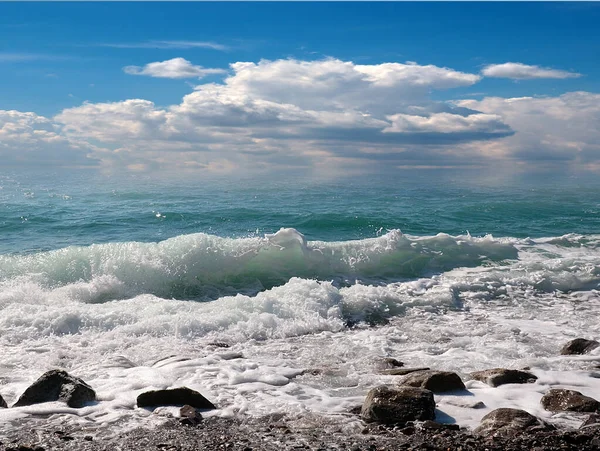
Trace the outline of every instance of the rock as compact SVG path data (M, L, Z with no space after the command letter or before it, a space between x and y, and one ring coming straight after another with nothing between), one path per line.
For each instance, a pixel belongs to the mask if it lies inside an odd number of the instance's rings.
M473 433L487 437L502 436L506 437L518 435L529 430L539 428L549 430L553 428L534 416L525 411L519 409L505 408L499 408L489 413L483 417L480 426L475 429Z
M482 371L474 372L469 375L474 379L483 382L493 387L495 387L506 384L514 384L533 383L537 380L536 376L529 372L518 370L499 368L495 368Z
M381 369L399 368L404 366L404 363L394 358L388 357L384 357L386 358L382 358L378 363L377 361L377 366Z
M8 407L7 404L1 395L0 396L0 408L6 408Z
M200 409L217 409L214 405L202 395L196 391L186 387L179 388L144 392L137 397L137 403L138 407L168 406L187 405Z
M600 345L598 341L593 340L589 340L581 338L578 338L571 341L564 345L560 352L561 355L577 355L584 354L588 353Z
M403 387L389 388L385 386L379 386L369 391L362 407L361 414L364 420L370 422L378 422L388 424L405 424L409 421L419 420L422 421L435 419L435 403L433 394L431 391L420 388L410 387Z
M401 384L404 385L426 389L436 393L452 391L466 390L465 386L460 377L456 373L441 371L420 371L411 374L404 379Z
M596 400L590 397L584 395L578 391L562 389L551 389L542 397L541 402L542 406L547 410L553 412L567 411L578 412L597 412L600 408L600 403Z
M202 422L203 418L201 414L193 407L189 405L184 405L180 410L180 423L184 425L191 426L196 426Z
M71 376L67 372L60 370L52 370L45 373L29 387L25 391L14 405L13 407L24 406L40 403L55 401L63 401L70 407L77 408L82 407L86 404L96 400L96 395L94 390L81 379Z
M419 367L415 368L401 368L385 369L381 371L380 370L380 374L387 375L406 375L414 372L430 370L430 368L424 367Z

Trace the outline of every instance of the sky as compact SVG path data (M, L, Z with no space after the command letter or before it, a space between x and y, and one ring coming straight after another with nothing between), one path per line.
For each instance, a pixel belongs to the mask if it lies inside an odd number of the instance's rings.
M139 172L236 174L240 172L262 174L289 171L329 174L392 171L409 168L578 171L595 172L600 170L600 3L404 3L0 3L0 154L4 167L47 167Z

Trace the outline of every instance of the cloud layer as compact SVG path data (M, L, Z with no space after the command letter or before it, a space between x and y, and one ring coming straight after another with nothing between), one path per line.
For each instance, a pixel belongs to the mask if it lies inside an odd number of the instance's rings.
M310 61L285 60L233 63L223 82L199 84L176 105L158 106L145 99L130 99L118 102L89 103L66 109L50 120L31 113L0 112L0 152L26 160L27 152L62 155L60 161L72 159L110 168L148 169L184 171L274 171L282 168L333 171L351 171L413 166L482 166L501 163L575 165L593 169L600 161L600 95L586 92L569 93L558 97L509 99L497 97L449 102L432 101L431 92L469 86L478 82L482 76L431 65L393 63L362 65L336 59ZM173 78L201 77L211 70L195 66L182 57L128 70L133 74Z

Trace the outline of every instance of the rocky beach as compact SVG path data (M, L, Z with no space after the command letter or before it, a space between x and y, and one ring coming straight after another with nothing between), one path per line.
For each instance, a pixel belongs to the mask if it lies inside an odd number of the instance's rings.
M482 417L480 424L474 429L462 426L452 418L437 409L436 397L446 394L465 401L454 403L464 409L486 409L485 402L469 400L473 395L458 374L448 371L438 371L427 368L408 368L399 360L389 357L378 361L379 372L396 378L393 384L381 385L370 389L362 404L337 415L306 414L302 416L279 414L260 416L236 415L231 417L219 415L220 408L198 392L187 387L172 388L142 392L136 399L136 407L157 418L156 427L134 427L126 431L89 425L83 429L71 426L57 427L56 421L51 424L40 414L14 421L12 430L5 430L0 443L0 449L10 451L79 450L145 450L152 449L178 451L202 449L211 450L375 450L405 449L410 450L597 450L600 446L600 402L577 391L556 387L545 390L539 404L553 416L547 422L521 409L505 407L493 410ZM86 382L60 369L47 372L28 387L11 408L47 403L61 403L73 409L79 409L97 401L97 394ZM469 381L480 382L495 388L507 385L536 384L539 378L527 370L496 368L469 373ZM566 343L560 351L561 355L586 355L600 345L597 341L579 338ZM565 415L570 415L571 426L567 426L559 420ZM0 397L0 408L9 409L7 403ZM172 410L159 410L168 406Z

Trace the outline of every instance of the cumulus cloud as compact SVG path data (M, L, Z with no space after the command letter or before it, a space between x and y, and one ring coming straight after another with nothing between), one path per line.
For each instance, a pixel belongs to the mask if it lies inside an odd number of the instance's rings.
M486 66L482 71L482 74L487 77L502 78L507 78L519 80L530 79L557 79L576 78L581 76L581 74L567 71L541 67L536 65L528 65L520 63L507 62L502 64L494 64Z
M222 69L203 68L202 66L194 65L189 61L183 58L174 58L166 61L149 63L142 67L133 65L124 67L124 72L131 75L141 75L159 78L181 79L186 78L201 78L213 74L221 74L227 72Z
M500 115L503 121L517 131L516 135L492 144L487 149L493 154L532 164L550 162L583 166L597 164L600 160L600 94L585 92L570 92L557 97L530 97L512 98L490 97L479 100L464 100L457 103L461 106L476 109L485 113Z
M54 140L63 147L97 159L104 167L125 167L131 170L165 169L220 172L276 170L282 168L326 169L330 170L434 166L454 167L516 161L535 165L544 162L590 166L600 162L600 95L582 92L565 94L559 97L506 99L498 97L452 102L433 101L430 93L435 90L469 86L477 82L481 76L436 66L401 63L361 65L334 59L303 61L287 60L233 63L229 74L220 83L201 83L178 103L160 107L145 99L131 99L118 102L87 103L61 111L52 120L27 113L19 113L0 128L11 135L14 143L31 141L30 148L48 149L47 142ZM5 144L10 141L0 134L0 141Z
M493 139L513 132L491 117L462 118L478 112L432 101L429 97L430 91L473 85L481 76L430 65L388 63L373 65L360 65L335 59L308 61L288 60L241 62L231 64L231 73L220 83L200 84L178 104L159 108L149 101L137 99L111 103L86 103L78 107L67 109L56 116L55 120L63 125L64 134L79 139L90 139L120 147L111 152L113 157L141 160L152 154L155 162L161 152L185 152L186 167L211 167L210 158L219 155L222 161L217 167L231 167L239 164L259 166L292 165L310 166L318 161L339 161L376 155L378 160L385 154L398 156L407 150L403 146L413 144L437 146L466 141ZM415 118L410 130L400 130L397 123L401 117L394 114L431 115L430 121L464 123L443 131L425 123L419 124ZM132 73L164 73L165 63L158 66L128 69ZM165 71L172 76L181 72L199 74L193 70L189 71L189 62L179 58L179 68Z
M94 151L94 147L86 142L68 138L62 134L56 124L51 120L31 112L21 112L13 110L0 110L0 156L4 165L50 165L54 164L64 166L93 164L93 160L87 157Z

